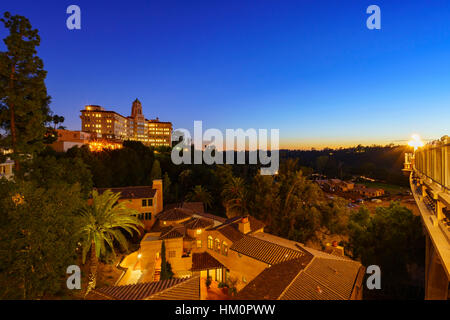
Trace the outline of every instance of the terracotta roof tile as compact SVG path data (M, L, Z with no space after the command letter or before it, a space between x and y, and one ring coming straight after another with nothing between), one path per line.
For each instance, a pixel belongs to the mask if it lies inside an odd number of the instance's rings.
M194 230L197 229L203 229L209 227L213 225L213 222L209 220L198 218L192 218L191 220L184 222L185 227L188 229Z
M170 279L156 282L142 283L128 285L118 286L113 286L94 289L93 292L100 295L105 297L106 299L123 300L141 300L146 298L156 293L186 281L186 279Z
M303 270L312 259L312 255L305 255L304 257L283 262L266 269L250 282L237 294L236 299L241 300L276 300L291 283L301 270Z
M115 193L120 192L121 194L120 199L130 199L149 198L153 198L155 195L157 190L155 188L154 190L152 186L129 186L129 187L107 188L96 188L93 190L97 190L99 194L101 194L107 190L110 190Z
M188 279L184 281L165 290L155 294L145 300L200 300L200 277L196 276Z
M306 282L311 283L316 283L316 287L319 286L323 291L327 290L327 295L332 295L334 299L349 299L351 295L361 264L357 262L349 260L340 260L315 257L301 275L296 279L291 287L285 293L287 299L291 299L289 297L301 295L297 292L302 285L298 285ZM302 288L303 295L305 295L304 299L310 299L310 295L311 293L311 298L317 296L318 292L322 296L318 291L306 294Z
M174 221L186 219L192 216L193 212L189 210L180 208L175 208L167 210L166 210L160 213L156 216L159 220L164 221Z
M173 228L169 232L163 233L162 232L159 238L161 240L171 239L178 238L182 238L184 237L184 233L182 231L175 228Z
M216 230L219 232L232 242L236 242L240 240L245 236L240 232L233 226L229 225L228 225L218 229Z
M220 268L224 267L223 264L222 264L208 253L207 252L204 252L200 253L193 253L192 258L192 271L197 271L209 269Z
M308 254L305 250L296 250L289 248L268 241L262 240L245 234L241 240L234 242L230 249L237 252L248 256L266 263L272 265L289 260L302 257Z

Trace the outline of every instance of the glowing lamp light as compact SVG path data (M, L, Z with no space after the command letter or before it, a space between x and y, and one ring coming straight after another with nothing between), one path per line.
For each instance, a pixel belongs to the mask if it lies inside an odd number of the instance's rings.
M139 259L143 256L142 255L140 252L137 256L138 260Z
M419 135L415 134L413 134L410 141L409 140L408 145L414 147L414 151L416 151L418 148L423 146L424 144Z

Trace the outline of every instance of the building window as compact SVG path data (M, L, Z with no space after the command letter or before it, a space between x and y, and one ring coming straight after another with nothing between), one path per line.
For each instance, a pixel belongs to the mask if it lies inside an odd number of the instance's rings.
M147 198L147 206L153 206L153 198L149 198L148 200Z
M212 251L213 247L213 238L210 236L208 236L208 241L207 245L208 249L211 249Z
M196 241L197 248L201 248L202 246L202 239L201 241L200 239Z
M222 244L222 254L225 256L229 255L228 254L228 246L226 242L224 241Z
M168 257L170 258L174 258L176 255L176 251L168 251Z
M221 248L220 244L220 240L216 238L215 241L215 251L220 253L220 246Z
M147 205L147 199L143 199L142 202L142 207L146 207Z

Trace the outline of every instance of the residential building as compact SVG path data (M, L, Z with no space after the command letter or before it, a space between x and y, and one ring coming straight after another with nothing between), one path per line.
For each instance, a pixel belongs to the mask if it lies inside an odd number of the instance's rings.
M425 232L426 238L425 271L425 299L430 300L440 299L441 300L450 299L450 139L447 135L438 140L431 142L424 146L416 149L414 153L410 153L405 156L405 165L404 172L410 176L410 183L412 192L420 212Z
M69 149L75 146L81 147L81 146L89 144L92 135L88 132L57 129L57 141L56 141L50 145L55 151L60 152L65 152Z
M120 197L118 201L119 203L123 202L128 208L136 210L138 213L138 217L144 224L146 230L149 230L153 225L156 219L155 216L162 211L163 205L163 193L162 180L158 179L153 181L152 186L133 186L113 188L95 188L100 195L107 190L110 190L115 193L120 192Z
M121 264L127 270L114 287L94 289L94 294L106 296L112 299L165 299L168 295L165 290L167 283L160 280L162 242L164 241L167 259L171 265L176 283L184 283L192 289L182 288L177 290L184 292L170 297L196 297L201 300L209 297L204 283L209 276L216 288L218 283L233 281L238 292L236 299L361 299L364 268L360 263L343 256L343 251L336 248L331 254L306 247L302 244L275 236L264 232L265 224L251 216L244 216L228 219L205 213L201 203L182 203L173 205L156 215L154 223L142 239L139 250L127 256ZM144 293L137 297L133 297L133 292L140 292L141 288ZM158 296L152 288L163 288Z
M127 117L120 115L114 111L106 110L103 107L95 105L87 105L84 110L81 110L82 130L83 131L92 133L97 139L103 139L115 141L123 141L127 140L140 141L144 144L150 146L171 146L172 125L171 122L164 122L159 120L159 118L149 120L144 117L141 103L137 98L132 104L131 115Z
M5 178L9 180L13 178L14 174L13 169L14 165L14 161L9 158L7 158L4 163L0 163L0 178Z

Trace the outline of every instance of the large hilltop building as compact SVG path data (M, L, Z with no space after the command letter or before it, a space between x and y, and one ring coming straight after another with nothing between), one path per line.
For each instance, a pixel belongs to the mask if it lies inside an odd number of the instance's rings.
M137 99L132 103L131 116L126 117L119 114L114 111L106 110L103 107L95 105L87 105L84 110L81 110L81 114L82 126L81 131L93 134L96 138L105 140L118 141L130 140L139 141L146 145L155 147L162 146L171 146L172 123L159 121L159 118L149 120L144 117L142 109L142 103Z

